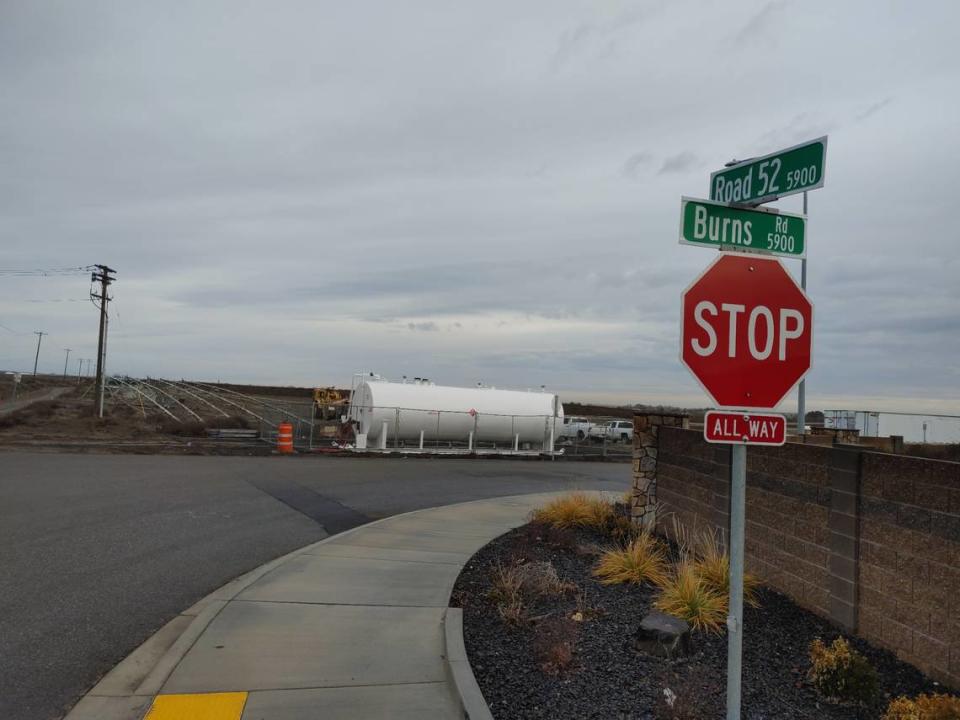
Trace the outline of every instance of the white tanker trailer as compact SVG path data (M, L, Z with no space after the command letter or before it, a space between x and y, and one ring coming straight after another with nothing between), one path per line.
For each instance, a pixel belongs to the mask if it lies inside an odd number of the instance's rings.
M502 390L491 387L468 388L436 385L429 381L391 382L377 378L363 380L352 390L347 419L355 422L358 439L365 434L368 447L386 447L381 436L386 428L386 443L416 447L422 441L428 446L436 442L467 443L472 436L474 445L492 443L552 449L551 444L563 422L563 409L558 396L543 392Z

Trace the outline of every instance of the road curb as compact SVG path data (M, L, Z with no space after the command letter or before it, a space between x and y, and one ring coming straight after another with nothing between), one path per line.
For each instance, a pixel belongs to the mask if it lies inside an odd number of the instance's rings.
M443 620L444 630L446 668L448 677L455 691L466 720L494 720L492 715L473 673L466 653L463 632L463 609L450 607L446 609Z

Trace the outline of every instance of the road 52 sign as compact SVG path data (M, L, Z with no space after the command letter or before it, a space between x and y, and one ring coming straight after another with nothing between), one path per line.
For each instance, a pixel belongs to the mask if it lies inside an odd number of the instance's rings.
M758 204L823 186L827 136L815 140L742 162L711 174L709 194L711 201Z
M726 408L755 409L773 409L803 377L811 364L813 308L811 302L778 260L756 255L723 253L684 291L682 299L681 360L698 380L717 406Z

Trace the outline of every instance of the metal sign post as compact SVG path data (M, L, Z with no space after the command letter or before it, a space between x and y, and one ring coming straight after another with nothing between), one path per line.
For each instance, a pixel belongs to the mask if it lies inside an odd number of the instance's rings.
M806 413L805 390L805 378L800 383L798 389L798 398L797 431L798 435L806 435L806 425L805 421ZM801 289L806 291L807 281L807 258L804 256L801 263ZM803 193L803 215L806 219L808 208L808 194L805 190Z
M727 619L728 637L727 710L727 720L741 720L742 646L743 636L743 590L745 517L746 455L746 444L736 444L731 447L732 460L731 467L730 525L730 571L729 614Z
M743 632L743 589L745 525L746 449L750 444L782 446L786 439L786 419L783 415L712 410L705 414L704 435L706 442L731 444L730 536L729 540L730 578L729 612L727 620L728 642L727 720L740 720L741 711L742 652Z

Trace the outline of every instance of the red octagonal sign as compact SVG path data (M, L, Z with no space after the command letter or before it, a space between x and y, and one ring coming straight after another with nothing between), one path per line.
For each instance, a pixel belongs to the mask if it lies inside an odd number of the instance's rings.
M697 378L717 406L744 409L773 409L803 377L811 365L813 307L807 296L777 259L756 255L722 253L683 293L682 308L681 360Z

